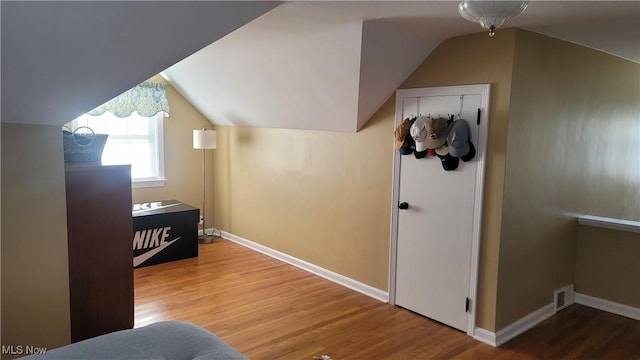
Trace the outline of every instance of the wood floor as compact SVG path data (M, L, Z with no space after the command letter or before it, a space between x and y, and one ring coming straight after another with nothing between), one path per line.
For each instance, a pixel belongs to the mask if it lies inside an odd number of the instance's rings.
M640 322L578 305L574 305L560 312L548 320L497 349L472 339L465 334L401 308L388 305L226 240L217 240L212 244L200 245L200 257L142 268L134 270L135 292L135 327L163 320L179 320L191 322L207 329L253 360L294 359L311 359L315 356L328 355L334 360L358 359L640 359Z

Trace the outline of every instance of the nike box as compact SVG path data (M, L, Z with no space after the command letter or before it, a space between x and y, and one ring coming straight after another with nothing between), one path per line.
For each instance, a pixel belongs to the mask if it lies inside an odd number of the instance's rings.
M133 267L138 268L198 256L198 235L199 209L175 200L165 200L148 203L133 204L132 216L133 220Z

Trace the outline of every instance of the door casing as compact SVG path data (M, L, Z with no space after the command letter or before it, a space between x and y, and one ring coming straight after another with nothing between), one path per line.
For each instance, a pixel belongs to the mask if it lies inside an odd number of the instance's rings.
M476 147L476 163L477 167L472 247L471 254L471 267L469 296L470 300L466 333L470 336L474 337L475 327L477 290L479 263L479 253L480 243L485 171L490 99L490 84L480 84L476 85L449 86L407 89L401 89L396 92L396 102L395 127L401 124L404 99L425 96L440 96L455 95L478 94L482 96L480 122L478 130L478 143ZM395 151L393 162L392 205L390 260L389 291L389 303L395 306L396 292L396 284L398 229L398 217L400 162L400 152Z

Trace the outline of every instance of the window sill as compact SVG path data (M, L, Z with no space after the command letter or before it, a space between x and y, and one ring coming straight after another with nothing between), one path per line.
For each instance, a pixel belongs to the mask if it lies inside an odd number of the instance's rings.
M163 179L148 179L132 180L132 188L147 188L158 187L162 187L166 184L166 179L162 178Z
M640 233L640 222L636 221L627 220L611 218L597 216L587 215L582 215L577 217L578 222L580 225L584 225L597 227L618 230L632 232L636 233Z

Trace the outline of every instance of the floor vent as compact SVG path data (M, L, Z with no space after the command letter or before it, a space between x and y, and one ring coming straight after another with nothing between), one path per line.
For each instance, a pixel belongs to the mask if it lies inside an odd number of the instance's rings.
M574 303L575 299L575 295L573 285L568 285L554 291L554 297L555 313L569 306Z

